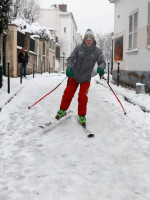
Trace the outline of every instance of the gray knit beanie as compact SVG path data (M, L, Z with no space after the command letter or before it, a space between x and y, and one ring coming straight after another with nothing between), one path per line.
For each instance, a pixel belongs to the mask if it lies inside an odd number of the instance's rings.
M85 33L84 38L88 40L92 40L94 38L94 34L91 29L87 29Z

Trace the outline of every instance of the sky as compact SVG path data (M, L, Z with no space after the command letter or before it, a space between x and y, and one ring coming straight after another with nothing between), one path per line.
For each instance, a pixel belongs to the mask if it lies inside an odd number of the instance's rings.
M0 91L0 130L0 200L150 200L150 136L149 132L150 128L150 114L141 110L140 106L144 106L150 111L149 94L136 94L134 90L118 87L110 82L111 86L117 95L123 106L127 114L125 115L119 103L112 92L109 88L105 80L100 79L98 75L92 78L88 96L89 97L87 109L87 128L96 136L92 138L87 138L82 128L77 121L78 117L77 113L78 101L78 89L69 108L73 113L63 118L55 125L50 127L46 130L41 129L39 126L54 119L59 107L62 95L67 83L67 79L53 92L37 104L30 109L27 108L37 101L43 96L52 90L64 79L65 75L57 73L53 74L44 73L42 74L35 74L34 80L32 75L28 75L27 78L22 80L22 84L20 84L20 78L11 78L10 94L7 94L7 76L3 80L3 86ZM124 100L124 96L130 99L135 105L131 104Z
M114 32L114 4L111 3L107 0L62 0L40 0L42 8L52 8L50 7L54 4L63 4L63 3L68 5L68 12L72 12L78 27L78 32L84 35L85 32L87 28L91 28L94 32L95 34L98 33L105 33Z

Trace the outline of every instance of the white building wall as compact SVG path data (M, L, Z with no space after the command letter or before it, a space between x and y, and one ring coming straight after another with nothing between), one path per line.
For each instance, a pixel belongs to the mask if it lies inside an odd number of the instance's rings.
M54 28L52 29L56 30L56 34L59 38L60 34L59 35L60 31L60 21L59 14L59 10L57 7L53 9L41 9L40 12L40 17L38 21L40 24L40 25L44 26L48 28Z
M114 14L115 20L115 26L114 24L115 29L115 33L119 33L125 30L128 31L128 20L129 14L138 9L139 9L139 14L138 27L139 29L143 27L143 26L147 26L148 11L147 7L148 3L148 0L118 0L115 4L115 16Z
M65 55L67 58L75 47L77 43L78 38L77 35L77 27L73 17L71 13L60 13L60 33L61 37L62 45L61 53L65 52ZM64 30L66 27L66 32L64 32Z
M52 9L41 9L39 23L43 26L50 28L52 28L56 30L56 34L59 38L60 48L60 56L62 56L63 51L65 54L65 60L69 56L76 45L77 43L81 43L82 42L80 37L78 36L77 31L77 26L72 13L68 12L61 12L58 7L56 7ZM64 33L64 28L66 28L66 33Z
M65 57L68 57L71 51L71 20L69 15L63 15L65 14L61 15L60 16L60 31L61 39L60 37L61 43L61 56L63 52L65 53Z
M148 14L148 1L150 1L150 0L143 0L145 1L137 0L117 0L115 4L115 23L114 27L115 37L117 37L121 35L123 35L124 42L123 51L123 61L120 61L121 67L123 69L133 71L150 71L150 51L147 47L147 34ZM138 10L138 36L137 51L128 51L128 46L129 26L129 16L134 10ZM118 64L114 64L114 68L116 68Z

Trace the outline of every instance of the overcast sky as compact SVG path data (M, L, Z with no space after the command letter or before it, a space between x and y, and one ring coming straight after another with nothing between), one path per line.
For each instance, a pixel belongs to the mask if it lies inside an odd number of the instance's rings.
M89 28L91 28L94 32L95 34L100 32L103 33L113 32L114 30L114 4L111 3L107 0L39 0L43 3L41 3L42 8L52 8L51 6L54 4L63 4L63 3L68 5L67 7L68 12L72 12L76 22L78 28L78 32L82 34L83 35L84 34L86 29Z

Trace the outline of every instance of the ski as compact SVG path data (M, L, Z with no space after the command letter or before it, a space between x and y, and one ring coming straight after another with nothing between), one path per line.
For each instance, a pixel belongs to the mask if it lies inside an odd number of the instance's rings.
M40 128L45 129L49 127L58 123L67 117L68 117L68 115L73 113L74 112L70 110L66 112L66 115L59 119L53 119L53 120L49 122L39 126ZM81 125L83 124L79 123L79 120L78 122L83 129L83 130L88 138L91 138L95 136L92 132L91 134L91 131L85 127L87 126L85 125Z
M86 126L83 126L79 123L83 129L87 137L91 138L95 136L92 132L91 134L91 131L86 128Z
M68 115L74 112L70 110L65 113L67 114L62 117L63 118L57 119L56 118L51 121L39 126L40 128L45 129L51 126L60 122L61 120L66 118L67 116L68 118Z
M89 129L87 129L86 125L82 125L79 121L78 119L78 122L83 129L85 133L88 138L91 138L95 136Z

